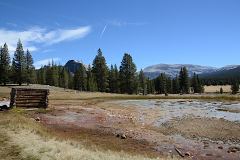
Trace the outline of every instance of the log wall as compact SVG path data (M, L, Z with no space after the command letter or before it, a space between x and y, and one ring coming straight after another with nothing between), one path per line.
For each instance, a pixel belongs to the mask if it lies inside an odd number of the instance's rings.
M12 88L11 93L11 98L10 107L17 106L15 107L20 107L37 108L47 108L48 106L48 100L49 90L47 89L39 89L21 88Z

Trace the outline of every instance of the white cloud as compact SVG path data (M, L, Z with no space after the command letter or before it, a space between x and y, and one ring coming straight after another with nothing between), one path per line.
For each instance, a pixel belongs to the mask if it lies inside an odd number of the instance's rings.
M148 24L145 22L129 22L114 20L110 21L107 21L108 24L119 27L126 26L140 26Z
M90 32L91 28L90 26L85 26L81 27L78 27L74 29L64 29L48 30L45 28L37 27L33 27L26 30L19 31L15 30L0 29L0 37L1 35L0 41L0 45L2 45L6 42L8 45L10 52L12 52L15 50L18 39L19 39L23 42L24 48L28 48L31 51L35 51L38 49L36 44L51 45L57 43L59 43L65 41L77 39L85 37Z
M53 61L55 63L61 60L59 59L61 58L56 57L55 58L51 58L40 60L34 63L35 68L38 69L45 65L47 65Z
M108 25L105 25L101 33L100 37L101 39L106 30L107 26Z

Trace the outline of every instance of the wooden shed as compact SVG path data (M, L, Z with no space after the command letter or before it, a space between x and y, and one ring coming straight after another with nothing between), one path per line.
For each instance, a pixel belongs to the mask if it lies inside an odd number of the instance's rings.
M10 107L16 106L17 107L37 108L47 108L48 106L48 100L49 90L47 89L42 89L24 88L12 88L11 92L11 96Z

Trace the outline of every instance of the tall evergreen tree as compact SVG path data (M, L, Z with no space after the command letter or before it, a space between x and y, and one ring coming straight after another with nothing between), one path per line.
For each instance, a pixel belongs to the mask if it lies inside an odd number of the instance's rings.
M155 88L158 94L162 94L167 93L166 86L166 81L167 77L166 77L165 73L161 73L155 80Z
M38 70L37 71L37 83L40 84L46 84L46 67L43 67L43 66Z
M120 86L119 77L119 73L117 65L115 63L114 68L114 84L113 82L114 93L120 93Z
M194 74L191 81L191 86L193 90L194 93L199 93L199 86L197 76L195 72Z
M155 92L155 88L154 81L149 79L148 77L146 84L147 82L147 94L154 94Z
M112 64L109 71L109 91L112 93L118 93L119 91L119 75L118 70L116 65L113 66Z
M0 85L2 82L5 86L8 81L9 81L10 73L10 58L7 44L5 43L3 47L4 48L0 48Z
M87 85L87 77L86 70L83 64L81 63L78 70L76 72L73 79L74 79L74 89L82 91L86 91Z
M46 66L46 84L49 85L54 86L58 86L59 84L59 67L55 64L53 60L52 59L52 63L49 62L48 66Z
M92 73L92 69L90 65L88 65L87 74L87 91L92 91L90 92L97 91L97 85Z
M201 82L197 74L195 72L191 80L191 86L193 90L194 93L202 93L203 91L203 87Z
M26 56L25 58L23 47L21 41L19 40L17 44L17 46L12 63L12 67L13 75L14 82L16 82L20 85L25 82L26 70Z
M167 77L166 80L166 89L165 93L172 93L173 91L172 79L169 77Z
M63 88L68 88L69 80L69 74L66 68L64 67L62 67L61 71L60 69L59 80L59 86Z
M145 95L147 94L147 91L146 78L142 69L141 69L139 73L139 80L138 78L139 85L139 89L142 94Z
M179 81L180 89L181 93L187 93L188 95L189 91L189 77L188 72L186 67L182 67L179 74Z
M35 75L34 77L35 72L34 71L35 69L33 65L33 59L30 52L28 51L30 50L27 50L26 55L26 80L27 84L35 82L34 81Z
M231 86L232 95L233 94L237 94L239 90L239 83L235 81L234 81Z
M119 73L120 85L120 89L121 93L126 93L131 94L136 93L137 88L136 87L136 76L135 78L136 71L136 67L134 63L133 62L132 58L130 54L125 53L122 60Z
M173 94L177 94L180 93L179 81L179 77L177 75L172 81L172 92Z
M108 79L108 68L106 64L106 61L102 53L101 49L98 49L98 53L94 60L93 61L93 66L92 71L94 75L95 81L96 79L98 91L102 92L106 92L107 91Z

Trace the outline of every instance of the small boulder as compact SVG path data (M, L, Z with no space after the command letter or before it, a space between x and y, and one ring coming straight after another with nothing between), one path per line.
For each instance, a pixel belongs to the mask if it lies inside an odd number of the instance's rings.
M128 137L124 134L122 134L121 137L121 139L126 139Z
M35 120L35 121L39 122L40 121L40 117L36 117Z
M189 156L187 157L191 156L190 152L186 152L185 155L185 156Z
M234 153L240 151L240 148L238 147L229 147L228 151L226 152L230 153Z

